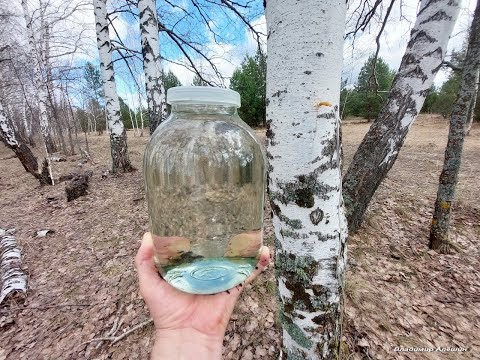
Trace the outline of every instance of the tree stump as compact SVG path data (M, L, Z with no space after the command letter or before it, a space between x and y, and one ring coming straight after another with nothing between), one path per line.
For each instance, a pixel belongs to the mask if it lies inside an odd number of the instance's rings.
M93 173L92 171L88 171L84 173L76 175L72 178L70 182L66 185L65 189L67 197L68 202L78 198L78 197L87 195L87 191L89 184L89 180Z

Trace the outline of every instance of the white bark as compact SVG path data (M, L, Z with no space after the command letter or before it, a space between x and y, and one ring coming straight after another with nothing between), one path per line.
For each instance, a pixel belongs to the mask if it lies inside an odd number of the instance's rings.
M468 136L471 130L475 113L476 103L478 95L478 88L480 76L480 70L477 70L475 84L474 92L472 102L470 106L469 118L467 123L466 134Z
M143 135L144 126L143 111L141 104L141 98L140 101L140 114L141 124L140 137L143 137L144 133Z
M345 262L345 243L347 235L341 188L339 129L340 131L339 104L341 77L343 39L346 8L345 1L339 0L288 2L277 0L268 0L266 11L268 29L267 86L267 120L269 144L267 155L270 160L269 185L277 249L276 265L279 271L279 290L282 303L280 316L283 328L283 345L287 358L321 359L337 357L340 338L343 277Z
M130 121L134 130L134 136L136 136L136 133L134 120L132 114L132 110L131 112L130 106L126 105L128 106Z
M112 56L113 47L110 41L106 5L106 0L93 0L96 25L97 41L97 45L99 53L101 73L104 93L106 105L105 106L107 114L108 126L110 133L110 137L112 161L112 172L117 172L120 168L125 172L133 171L134 169L131 165L128 154L127 138L122 120L121 119L120 104L116 89Z
M136 111L133 112L134 116L134 123L133 121L132 125L134 129L134 136L137 136L138 134L138 124Z
M411 37L386 102L383 104L377 119L372 125L358 148L343 180L343 188L346 207L349 231L354 234L359 228L368 205L376 190L394 164L408 132L423 105L426 96L443 61L447 47L448 40L459 12L459 0L421 0L416 22L411 32Z
M15 238L13 235L14 230L8 230L0 229L0 279L1 283L0 300L0 305L7 296L14 292L21 292L26 293L27 289L27 276L21 268L21 252L16 243Z
M50 127L48 119L48 113L47 109L48 99L48 94L46 86L46 82L43 75L44 71L44 66L41 54L38 54L35 47L36 41L34 31L32 25L32 21L26 0L22 0L21 3L26 24L28 41L32 64L36 99L39 109L39 117L40 127L47 151L47 157L48 159L50 132Z
M22 107L21 112L22 120L25 131L25 135L28 141L30 139L31 135L31 129L29 125L29 123L27 119L26 108L26 103L24 99L22 99Z
M409 107L401 119L399 132L408 131L422 108L427 93L433 83L436 74L440 68L444 58L449 38L459 13L460 8L457 1L447 0L428 1L422 0L420 6L415 25L411 33L411 38L404 56L399 71L396 76L392 89L401 95L394 98L390 96L388 104L388 112L393 114L398 113L400 108L405 105L405 96L409 97L410 102ZM388 163L400 150L397 144L398 139L391 138L390 148L382 163Z
M48 113L47 109L48 99L48 93L45 80L43 75L44 71L44 67L42 55L37 53L35 49L35 37L32 25L32 21L26 0L22 0L21 3L26 24L28 41L32 64L36 98L39 109L39 121L46 153L49 175L53 185L54 185L53 174L50 159L50 150L53 150L53 146L50 135L50 125L48 119Z
M165 92L161 76L162 72L158 34L158 24L156 11L155 0L139 0L138 5L140 20L140 27L142 47L144 74L145 72L145 82L148 110L151 127L150 132L152 133L155 128L166 118L166 113Z
M94 10L96 23L97 43L99 53L101 73L106 104L106 108L108 121L108 126L111 136L122 136L124 130L124 126L121 120L120 113L120 105L117 93L112 59L112 47L109 36L106 6L106 0L94 0Z
M14 147L19 146L19 142L16 138L16 133L13 127L12 127L5 114L4 111L2 104L0 104L0 134L6 143L12 147Z

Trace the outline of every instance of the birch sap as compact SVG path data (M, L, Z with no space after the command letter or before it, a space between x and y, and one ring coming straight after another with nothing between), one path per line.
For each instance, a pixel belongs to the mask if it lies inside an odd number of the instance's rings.
M254 269L262 246L265 175L265 158L263 149L253 131L239 117L236 111L241 102L238 93L227 89L200 87L179 87L169 89L167 98L172 107L172 112L168 119L156 129L146 149L144 159L144 173L149 217L154 249L154 259L160 273L166 281L179 290L196 294L211 294L227 290L243 282Z

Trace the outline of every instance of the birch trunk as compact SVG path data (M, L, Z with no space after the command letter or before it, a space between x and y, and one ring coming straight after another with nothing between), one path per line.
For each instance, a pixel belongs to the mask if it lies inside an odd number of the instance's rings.
M108 124L110 135L112 162L112 172L115 173L120 169L124 172L129 172L134 170L129 160L127 142L127 137L120 114L120 105L117 93L116 88L112 58L112 47L109 36L106 6L106 0L93 0L96 25L97 43L99 53L101 73L105 99Z
M76 142L77 147L79 147L79 143L77 127L77 123L75 120L74 112L73 111L69 96L68 91L68 87L66 86L65 90L66 100L68 105L68 109L70 113L72 120L72 124L74 129Z
M148 109L150 124L150 134L153 134L156 128L166 117L166 113L165 92L161 76L162 72L158 34L158 24L156 10L156 4L155 0L139 0L138 5L140 20L140 26L145 83Z
M27 293L27 277L21 266L21 251L18 247L14 235L14 229L8 230L0 229L0 305L10 295L14 293Z
M469 111L469 117L466 131L466 135L467 137L470 133L473 123L475 113L476 103L478 95L478 88L480 77L479 69L477 69L476 80L474 90L473 100L472 100Z
M50 25L43 21L42 20L44 32L44 63L46 74L46 88L52 116L54 120L57 133L61 148L63 153L67 155L68 153L63 133L63 128L61 122L58 115L57 106L55 99L53 79L52 73L52 69L50 61Z
M68 155L75 155L75 151L73 139L72 134L72 123L74 122L74 118L70 120L70 116L65 98L65 96L62 88L63 102L63 109L64 117L67 133L69 144L70 150L70 154Z
M42 75L44 70L42 55L37 54L35 47L36 42L32 25L32 21L26 0L22 0L21 3L23 10L26 24L28 41L33 70L33 79L35 88L36 98L39 109L39 118L40 126L46 149L47 155L57 151L56 147L51 137L50 130L50 125L48 119L48 113L47 109L48 99L48 92Z
M24 106L24 110L27 127L28 137L28 142L31 147L35 147L34 136L32 129L33 125L33 115L31 110L31 108L29 112L30 116L28 117L27 118L26 106ZM27 101L26 103L25 101L25 105L28 105Z
M390 93L377 118L370 128L356 152L343 181L343 185L349 231L354 234L361 224L366 209L374 193L394 163L403 144L406 135L421 109L429 89L432 84L436 74L440 68L446 51L448 40L459 12L459 0L421 0L419 12L414 27L411 32L411 37L391 89Z
M140 118L141 122L140 137L143 137L144 133L143 135L144 126L143 111L143 110L141 105L140 106ZM141 102L139 103L141 104Z
M445 253L450 250L448 235L452 202L454 198L456 186L460 169L463 146L469 114L469 109L471 104L474 100L476 83L478 82L478 70L480 63L480 0L477 4L470 32L468 47L462 73L462 80L458 96L453 106L443 168L442 172L439 179L439 184L433 217L430 232L430 248Z
M134 111L134 122L133 126L134 130L134 136L137 136L138 134L138 124L136 111Z
M22 98L21 110L21 114L24 131L24 137L27 142L29 142L31 137L31 133L29 127L27 119L26 108L26 104L24 99Z
M340 121L338 108L340 94L343 39L346 9L345 1L339 0L288 2L277 0L268 0L266 10L268 30L267 85L267 126L269 169L269 191L272 208L277 251L276 262L280 300L280 319L283 329L283 357L290 359L338 358L341 332L341 317L343 301L343 276L346 256L345 245L347 234L342 198L340 164Z
M134 120L132 115L132 111L131 111L129 106L127 105L129 111L129 115L130 121L132 125L132 127L134 131L134 136L136 136L136 133Z
M38 164L37 159L33 154L30 149L21 139L12 125L5 115L2 105L0 103L0 138L8 148L14 151L14 152L22 164L25 170L39 180L41 185L47 185L45 184L54 185L49 172L45 176L45 172L39 173L38 170Z

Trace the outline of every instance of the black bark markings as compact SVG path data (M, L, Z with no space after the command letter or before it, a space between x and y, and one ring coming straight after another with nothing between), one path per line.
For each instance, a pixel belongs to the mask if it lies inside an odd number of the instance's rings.
M287 90L285 89L283 90L278 90L277 92L273 93L271 97L276 97L280 98L282 94L286 94L287 92Z
M323 218L324 216L324 212L319 208L316 209L310 213L310 219L313 225L318 225Z
M307 330L313 337L321 335L329 337L336 332L330 327L337 322L338 312L339 308L338 304L329 304L328 301L331 295L331 291L325 286L314 284L312 286L313 279L321 267L327 269L331 272L336 272L338 259L336 258L325 263L320 263L310 256L297 256L279 251L277 254L277 259L276 263L284 278L285 287L291 292L292 296L290 299L284 299L284 304L280 310L280 319L284 328L296 343L307 349L311 349L313 343L293 321L289 314L301 319L303 316L296 311L313 312L323 312L312 319L312 321L319 326ZM322 354L324 348L318 349Z
M448 15L442 10L439 11L430 17L420 23L420 24L424 24L433 21L438 21L445 20L449 21L453 18L452 17Z

